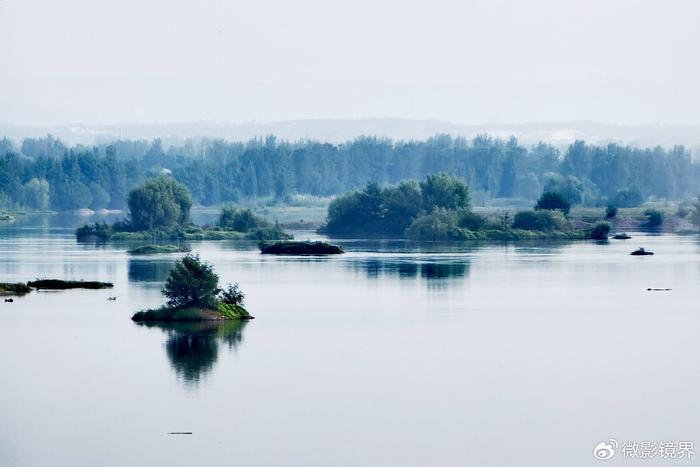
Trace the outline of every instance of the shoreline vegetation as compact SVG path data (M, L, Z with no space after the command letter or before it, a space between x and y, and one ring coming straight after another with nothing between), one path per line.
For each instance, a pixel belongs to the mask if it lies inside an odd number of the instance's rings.
M168 299L167 303L159 308L138 311L132 316L132 320L137 323L152 322L180 322L227 320L249 320L254 318L244 307L244 295L237 283L229 284L224 288L219 288L219 276L215 273L211 264L204 262L195 254L190 254L177 261L171 271L162 290L163 295Z
M261 241L258 246L262 254L285 255L311 256L343 254L344 250L339 246L320 241L284 241L272 243Z
M611 224L603 218L597 219L587 227L576 226L568 217L572 203L564 194L553 191L544 192L532 210L523 210L512 215L506 211L496 218L477 213L472 208L469 187L461 180L443 173L428 176L421 182L405 181L395 186L381 187L375 183L368 184L363 190L353 191L333 200L329 206L327 223L318 230L332 237L406 238L421 241L451 241L494 240L501 241L546 239L557 240L606 240L612 228Z
M619 208L640 206L649 200L673 200L686 204L696 197L700 174L700 162L686 146L637 147L615 143L594 144L579 140L564 147L546 143L524 144L513 137L495 137L482 134L471 138L436 134L423 139L395 140L369 135L346 141L332 143L306 138L295 141L269 136L242 141L197 137L180 141L141 138L109 140L88 145L70 145L53 136L23 138L20 142L0 137L0 172L5 176L0 188L0 209L68 212L88 209L95 212L127 209L127 191L141 184L154 174L168 173L187 188L196 204L210 207L224 204L267 199L272 203L288 203L301 197L330 198L364 186L369 182L396 184L409 179L419 180L444 170L471 185L476 204L484 206L502 202L531 204L543 191L553 191L550 185L564 183L575 189L576 204L588 207L613 205Z

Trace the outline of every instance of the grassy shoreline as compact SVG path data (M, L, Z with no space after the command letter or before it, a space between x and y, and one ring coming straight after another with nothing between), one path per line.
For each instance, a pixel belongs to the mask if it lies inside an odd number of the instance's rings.
M174 307L165 306L155 309L142 310L137 312L132 316L132 320L136 322L143 322L206 321L229 320L245 320L254 319L243 306L226 304L222 302L218 302L213 306L196 306Z

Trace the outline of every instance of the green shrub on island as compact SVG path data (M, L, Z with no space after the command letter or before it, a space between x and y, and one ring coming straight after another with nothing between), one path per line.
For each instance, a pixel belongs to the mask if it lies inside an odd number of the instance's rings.
M186 187L178 182L173 177L161 176L147 181L142 185L131 190L128 195L127 201L129 209L130 221L133 230L139 231L163 228L170 228L176 225L184 225L188 223L192 204L190 194Z
M218 228L226 232L238 232L242 234L245 239L256 240L260 241L265 240L278 240L291 239L292 236L284 232L278 223L273 224L265 219L256 215L250 208L238 208L230 205L223 207L218 222Z
M461 180L443 173L428 176L419 184L414 181L405 181L396 186L382 188L376 183L369 183L363 190L350 192L333 200L329 205L327 224L321 230L333 236L353 236L376 237L388 236L401 237L419 214L423 211L427 213L432 212L436 207L451 210L468 210L470 205L469 187Z
M22 296L28 294L32 290L27 284L19 282L21 283L0 283L0 296L10 296L8 295L17 296Z
M458 223L461 228L467 229L471 231L479 231L485 228L488 224L488 219L484 216L472 211L462 210L458 214Z
M607 240L611 229L609 222L601 221L596 223L590 232L590 238L597 240Z
M436 208L442 208L456 210L462 209L466 210L470 208L471 199L469 192L469 186L457 177L453 177L443 172L433 175L428 175L425 180L420 183L423 210L430 211Z
M659 227L663 224L664 218L664 212L654 209L648 209L643 213L647 218L646 226L650 228L655 228Z
M230 284L223 290L219 288L219 277L215 272L212 265L201 260L198 255L189 254L176 262L162 290L163 295L168 299L166 305L157 309L137 312L131 319L135 321L190 321L240 319L249 319L253 318L243 306L244 295L237 284Z
M415 219L413 221L406 231L406 236L415 240L427 240L431 241L440 240L474 240L479 238L473 231L459 226L459 214L455 211L436 207L428 214L421 215Z
M616 217L618 212L618 208L612 205L608 205L606 208L605 214L605 218L608 219L612 219Z
M578 177L573 175L563 175L550 172L545 174L543 178L546 180L543 191L545 193L557 193L563 197L569 207L581 204L583 202L585 192L584 185ZM551 208L542 208L546 210Z
M561 213L557 211L524 211L516 214L512 225L491 225L487 222L480 226L478 230L471 230L460 226L460 213L443 209L435 209L430 214L418 216L407 230L406 236L414 240L427 241L450 241L483 240L512 241L517 240L558 239L565 240L582 239L587 238L587 234L582 230L569 229Z
M252 318L246 309L241 306L237 305L233 305L221 302L217 304L217 310L221 315L227 319L232 320L240 319L241 320L251 319Z
M631 208L640 206L644 202L644 198L639 190L635 188L630 188L628 189L619 190L615 195L612 200L612 204L619 207L624 208Z
M513 229L542 231L547 232L555 230L564 230L567 223L561 210L547 210L524 211L518 212L514 217L512 227Z
M420 187L415 181L405 181L394 187L381 188L377 183L370 183L362 190L350 192L333 200L328 207L327 223L321 230L333 236L367 237L386 236L402 236L413 218L421 211L422 203Z
M189 217L190 202L186 190L170 179L161 177L150 181L130 193L130 210L131 218L117 221L110 226L103 221L84 225L76 230L76 236L79 241L104 240L125 241L163 241L186 240L284 240L294 238L282 229L277 223L273 224L263 218L257 216L249 209L237 209L231 206L224 207L219 218L218 226L206 228L184 223ZM153 206L161 200L171 207L163 208ZM155 209L155 213L147 214L147 209ZM142 226L151 226L143 230ZM133 217L136 212L138 219ZM176 220L175 213L179 213Z
M421 184L411 181L403 182L397 186L381 188L377 183L368 184L364 190L351 192L334 200L329 206L327 224L318 230L331 236L392 237L406 237L414 240L429 241L550 239L581 239L590 238L589 231L572 228L565 217L572 203L562 194L555 192L544 192L534 211L517 212L511 223L508 213L499 219L490 219L471 210L468 185L458 179L444 174L428 176ZM565 179L560 185L572 192L571 196L575 198L576 181Z
M219 281L218 275L214 271L211 263L203 262L198 255L190 254L176 262L167 279L161 293L168 299L167 305L171 307L197 306L212 306L219 291L218 285Z
M564 195L558 192L553 192L549 191L543 193L537 202L534 208L536 211L543 210L560 210L565 216L569 214L571 208L571 204Z
M266 227L270 227L271 224L266 220L258 216L249 208L241 208L239 209L231 205L223 207L219 216L218 225L221 229L243 232L248 232L249 230Z
M76 236L77 240L88 240L90 239L105 240L109 239L112 235L112 230L109 225L104 222L96 222L92 224L86 224L80 227L76 231Z

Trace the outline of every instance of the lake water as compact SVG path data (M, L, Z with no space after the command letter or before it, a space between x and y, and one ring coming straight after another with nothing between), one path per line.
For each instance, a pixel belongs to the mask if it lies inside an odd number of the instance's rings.
M591 456L594 445L611 437L621 441L690 440L700 444L700 244L696 236L636 236L630 241L442 246L419 246L396 242L344 241L348 254L326 258L262 257L250 242L193 242L191 247L214 265L223 281L238 281L246 294L246 306L257 319L244 324L146 327L129 320L135 310L161 305L160 287L177 255L129 258L124 246L77 244L71 232L75 223L40 217L0 228L0 281L25 281L40 277L113 281L114 290L37 292L0 305L0 466L9 466L471 466L575 466L600 464ZM656 459L636 465L686 465L688 461ZM639 245L656 252L652 257L628 256ZM633 465L619 454L603 465ZM662 292L646 291L647 287L672 288Z

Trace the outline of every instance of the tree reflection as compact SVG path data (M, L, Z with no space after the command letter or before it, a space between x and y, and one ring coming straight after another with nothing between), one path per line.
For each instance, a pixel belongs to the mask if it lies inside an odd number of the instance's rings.
M354 263L355 268L363 269L369 279L376 279L382 276L387 277L397 277L401 279L414 279L418 277L427 281L456 278L462 278L469 275L469 271L470 261L465 258L456 258L436 259L432 261L426 261L425 259L417 260L411 257L405 258L397 258L385 259L375 258Z
M170 271L173 267L175 260L149 259L128 259L128 278L130 282L164 282L167 278Z
M242 342L242 334L247 322L240 320L229 320L225 321L183 322L136 323L142 326L159 328L168 335L165 345L166 354L175 373L187 383L197 383L207 374L211 372L217 360L220 345L225 343L230 350L236 350Z

